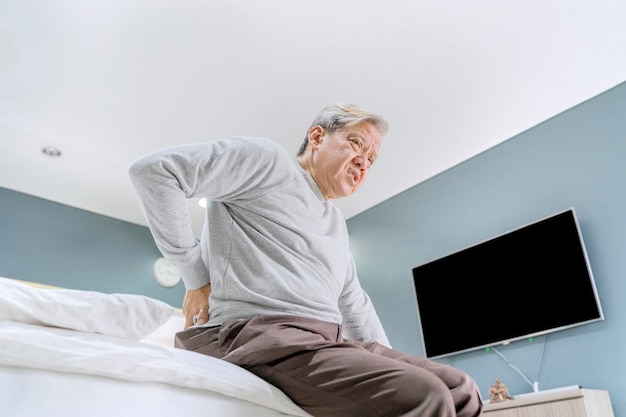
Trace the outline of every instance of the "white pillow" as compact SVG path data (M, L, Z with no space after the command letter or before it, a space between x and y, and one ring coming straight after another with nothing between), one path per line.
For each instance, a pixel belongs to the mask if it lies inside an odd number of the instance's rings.
M24 323L65 328L94 333L99 333L134 340L139 340L152 333L169 319L175 311L173 307L164 302L140 295L124 294L108 294L92 291L36 288L14 280L0 277L0 319L16 321Z

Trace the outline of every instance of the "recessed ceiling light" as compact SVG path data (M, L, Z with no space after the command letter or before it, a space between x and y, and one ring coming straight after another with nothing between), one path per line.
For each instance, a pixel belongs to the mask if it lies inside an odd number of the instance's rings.
M44 146L41 150L41 152L45 155L52 157L60 157L62 153L61 153L60 149L57 148L52 146Z

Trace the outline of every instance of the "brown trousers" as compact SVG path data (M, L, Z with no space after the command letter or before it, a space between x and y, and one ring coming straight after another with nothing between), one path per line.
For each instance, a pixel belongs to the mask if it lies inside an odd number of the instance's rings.
M481 414L483 405L478 388L470 377L458 369L421 358L403 354L376 343L362 343L344 339L340 325L312 319L283 315L279 316L257 316L247 320L226 322L218 328L192 328L176 334L176 347L217 357L245 368L280 389L302 408L316 417L365 417L369 416L392 417L475 417Z

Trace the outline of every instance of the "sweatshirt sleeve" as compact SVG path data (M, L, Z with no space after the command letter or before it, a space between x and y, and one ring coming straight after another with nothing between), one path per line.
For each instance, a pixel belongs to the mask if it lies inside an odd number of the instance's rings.
M195 143L166 148L148 154L134 161L129 168L129 176L134 187L137 198L157 246L164 256L179 269L187 289L196 289L210 283L209 267L204 264L200 242L194 236L187 204L188 198L203 198L225 202L234 202L243 195L250 197L266 192L269 188L278 186L277 182L284 177L280 169L286 165L276 162L287 157L285 150L269 140L263 138L237 137L201 143Z
M180 270L187 289L196 289L210 283L209 273L202 260L200 244L194 235L186 200L193 196L198 179L198 168L194 161L193 155L206 152L205 144L191 144L161 150L146 155L133 162L129 168L129 175L139 203L157 246L163 255Z
M361 286L357 276L354 260L351 256L350 259L345 286L339 301L343 319L344 334L349 339L360 341L369 342L374 341L391 348L391 346L381 322L369 297L365 291Z

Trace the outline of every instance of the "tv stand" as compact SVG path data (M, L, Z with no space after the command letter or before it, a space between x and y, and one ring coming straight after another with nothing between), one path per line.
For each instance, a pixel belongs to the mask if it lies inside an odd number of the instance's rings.
M517 395L515 398L517 399L540 394L540 395L556 393L557 392L576 390L581 389L582 387L578 385L570 385L572 386L567 386L545 390L540 390L532 392Z
M484 417L614 417L613 411L608 392L603 390L583 389L575 387L570 388L550 390L517 397L512 400L484 404Z

